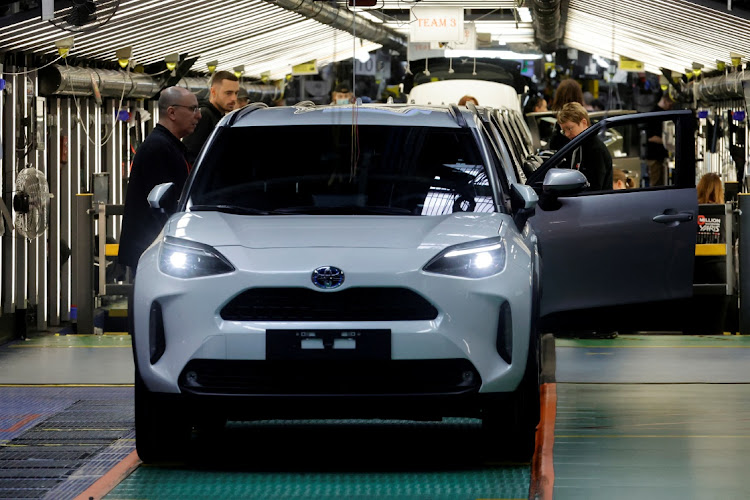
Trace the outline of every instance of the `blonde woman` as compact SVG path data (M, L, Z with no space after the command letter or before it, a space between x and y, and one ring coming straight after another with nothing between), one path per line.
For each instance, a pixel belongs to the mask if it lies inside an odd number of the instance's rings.
M724 204L724 193L723 184L718 174L711 172L703 175L699 181L697 186L698 204Z

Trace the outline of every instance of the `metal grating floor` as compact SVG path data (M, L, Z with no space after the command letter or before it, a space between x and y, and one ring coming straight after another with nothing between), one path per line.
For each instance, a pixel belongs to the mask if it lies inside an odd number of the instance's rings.
M205 443L198 437L184 462L173 466L141 466L106 496L106 500L142 498L178 499L251 499L444 500L474 500L482 498L528 499L531 464L487 461L482 456L487 447L501 447L502 443L494 444L481 440L479 420L469 419L446 419L441 423L401 421L363 421L359 420L230 422L224 433Z
M132 388L100 388L0 387L0 421L3 425L0 429L0 498L43 498L58 499L75 497L130 452L134 447Z

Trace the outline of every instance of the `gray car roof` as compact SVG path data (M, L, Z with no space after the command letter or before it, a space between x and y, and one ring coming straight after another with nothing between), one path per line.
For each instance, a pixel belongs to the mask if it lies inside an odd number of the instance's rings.
M324 125L380 125L461 128L448 106L429 106L423 105L370 103L358 105L300 105L264 108L249 110L242 109L235 112L237 116L233 121L230 114L224 120L224 124L233 122L233 127L256 126ZM470 118L470 112L464 108L457 108L464 117L468 127L474 127L473 122Z

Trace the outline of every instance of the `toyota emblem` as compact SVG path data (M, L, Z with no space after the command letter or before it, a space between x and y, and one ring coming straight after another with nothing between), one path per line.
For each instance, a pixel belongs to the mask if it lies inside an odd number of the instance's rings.
M345 277L344 272L339 268L331 266L318 267L313 272L311 278L312 281L315 286L322 289L332 289L337 288L343 284Z

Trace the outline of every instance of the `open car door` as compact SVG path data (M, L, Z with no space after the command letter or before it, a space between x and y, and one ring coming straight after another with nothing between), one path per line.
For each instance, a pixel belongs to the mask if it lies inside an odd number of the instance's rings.
M698 208L695 185L694 118L690 110L653 113L641 113L604 119L586 130L542 164L526 181L541 195L536 213L529 221L538 238L542 264L542 281L541 316L555 318L557 323L566 327L599 328L605 325L618 326L617 313L607 308L628 305L633 316L641 310L632 308L632 304L645 304L689 297L692 293L693 270ZM567 163L573 151L591 134L600 134L614 158L643 155L639 143L658 123L674 129L674 134L673 161L668 170L667 184L662 186L636 185L633 189L592 191L584 189L567 194L548 186L544 187L546 175L551 168L571 168ZM607 314L591 314L598 308ZM618 142L609 141L613 136Z

